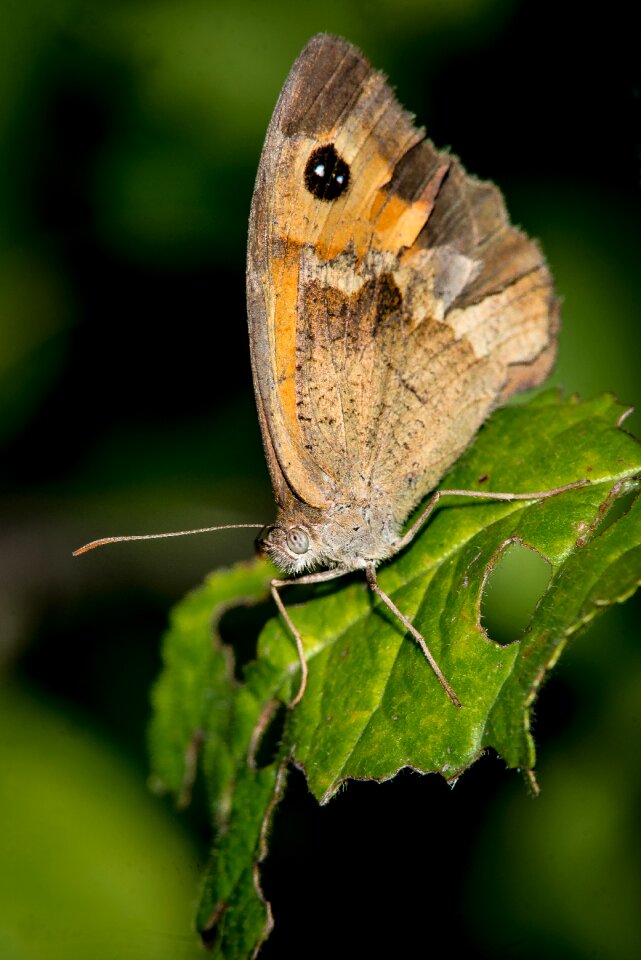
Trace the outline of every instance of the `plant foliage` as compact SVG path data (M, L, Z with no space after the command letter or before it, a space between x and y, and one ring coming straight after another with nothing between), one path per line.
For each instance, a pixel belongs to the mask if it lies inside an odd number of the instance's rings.
M276 616L267 622L258 639L255 659L245 667L242 683L235 680L233 650L221 641L217 624L230 605L264 602L273 568L260 561L212 574L176 607L164 643L164 670L156 686L150 740L156 783L186 804L198 766L202 769L217 835L198 915L199 930L214 940L214 956L239 960L255 953L272 927L271 911L260 890L260 863L266 854L268 826L284 787L287 764L297 764L320 803L326 803L347 778L390 779L403 767L440 774L452 782L487 748L495 748L509 766L531 772L536 764L529 711L542 683L567 642L605 608L630 596L641 579L641 503L638 497L621 516L613 508L620 497L634 491L641 468L641 446L620 427L625 411L610 395L583 402L547 392L528 404L498 411L441 486L520 492L547 490L587 477L589 484L544 500L505 502L446 500L411 546L381 569L379 583L425 636L436 659L464 706L454 708L413 640L357 576L322 587L302 604L294 586L284 598L304 641L311 673L304 698L294 710L284 708L298 689L299 667L293 640ZM481 600L487 579L505 549L516 541L538 552L550 564L551 578L524 635L506 647L490 639L481 620ZM273 750L266 749L284 713Z

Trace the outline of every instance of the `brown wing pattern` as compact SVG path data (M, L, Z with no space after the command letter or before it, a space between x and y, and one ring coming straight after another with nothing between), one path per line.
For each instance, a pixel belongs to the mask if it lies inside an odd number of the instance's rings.
M283 507L291 496L314 507L356 500L391 502L399 523L465 447L491 409L513 391L541 381L552 361L556 313L549 275L538 246L509 224L499 190L466 175L457 159L434 149L401 108L383 78L354 47L334 37L319 36L310 41L291 71L272 118L259 168L251 215L248 261L248 296L253 368L262 430L277 500ZM305 167L315 148L331 143L349 169L349 187L334 200L318 199L305 185Z

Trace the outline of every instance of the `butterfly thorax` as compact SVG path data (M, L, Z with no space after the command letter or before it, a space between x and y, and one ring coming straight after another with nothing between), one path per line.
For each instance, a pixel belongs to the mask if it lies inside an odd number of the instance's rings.
M393 554L398 537L398 528L392 517L374 512L369 504L336 504L326 510L311 510L303 505L294 505L287 510L280 511L276 523L265 527L257 539L257 548L288 574L295 575L321 568L339 567L348 570L364 569L369 563L376 565Z

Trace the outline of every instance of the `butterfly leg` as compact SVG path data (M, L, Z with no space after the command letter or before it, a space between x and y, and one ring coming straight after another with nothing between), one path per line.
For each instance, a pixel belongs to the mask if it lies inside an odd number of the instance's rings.
M424 638L413 625L407 616L402 613L387 594L378 586L374 564L367 564L366 571L367 582L372 591L381 599L392 613L397 617L418 643L436 676L453 704L459 709L462 705L434 658Z
M298 630L293 623L287 611L279 592L283 587L324 582L344 576L348 571L340 567L309 574L291 579L275 579L271 581L270 588L273 599L283 619L295 641L301 669L301 680L298 692L288 705L290 709L296 706L303 697L307 685L308 668L301 636Z
M435 492L429 501L425 509L399 541L395 544L395 552L402 550L411 542L430 516L441 498L447 496L459 496L501 501L530 500L535 500L548 498L570 490L586 486L590 481L586 478L550 490L528 493L493 492L489 491L450 489L439 490Z

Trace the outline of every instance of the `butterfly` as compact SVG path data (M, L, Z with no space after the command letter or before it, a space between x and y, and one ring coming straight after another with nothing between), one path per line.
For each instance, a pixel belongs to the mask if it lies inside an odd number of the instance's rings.
M437 150L398 102L385 79L351 43L321 33L310 40L290 70L267 131L252 200L248 238L247 291L251 360L259 421L277 508L276 522L262 529L256 544L288 577L271 581L273 599L297 645L301 681L290 707L302 700L308 673L303 641L282 600L281 590L291 584L320 583L361 569L370 587L415 638L454 706L461 703L431 653L426 640L378 584L376 567L409 545L444 494L502 500L539 499L584 483L533 493L438 489L408 531L403 524L469 444L490 412L517 392L540 384L548 374L556 352L559 312L551 275L538 244L510 223L499 188L467 174L455 155ZM163 535L96 540L77 553L106 542Z
M274 580L271 593L298 646L302 680L293 705L304 695L307 670L302 640L283 604L279 591L291 583L317 583L363 569L369 585L414 636L453 703L460 703L420 634L377 584L376 566L406 547L445 493L518 500L519 495L473 491L437 491L411 530L402 533L407 517L466 448L489 413L516 392L539 384L547 376L555 356L559 310L551 276L538 244L510 224L499 188L468 175L456 157L436 149L397 101L385 79L352 44L324 33L311 39L291 69L268 128L253 195L248 242L247 287L251 356L259 419L278 511L277 520L258 536L259 546L281 570L297 579Z

